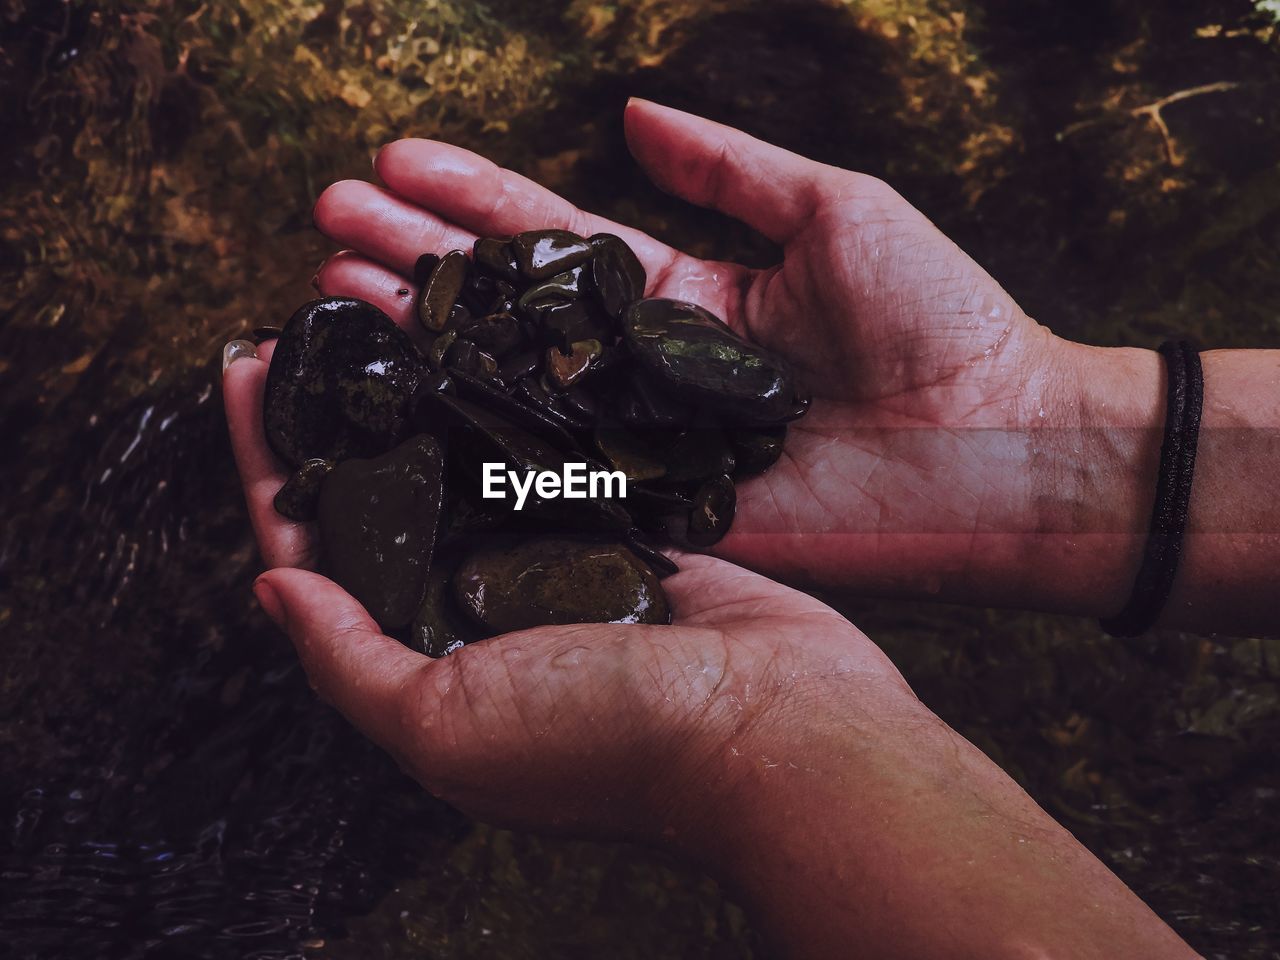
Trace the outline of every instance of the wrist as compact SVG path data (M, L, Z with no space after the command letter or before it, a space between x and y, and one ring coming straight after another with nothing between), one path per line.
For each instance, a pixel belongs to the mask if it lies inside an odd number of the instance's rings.
M1043 396L1051 398L1036 405L1026 403L1019 427L1026 437L1027 463L1024 491L1025 526L1012 551L1015 561L989 573L1002 579L1014 606L1095 616L1112 614L1123 605L1132 587L1145 543L1158 468L1165 399L1163 362L1154 350L1094 347L1055 338L1045 352Z

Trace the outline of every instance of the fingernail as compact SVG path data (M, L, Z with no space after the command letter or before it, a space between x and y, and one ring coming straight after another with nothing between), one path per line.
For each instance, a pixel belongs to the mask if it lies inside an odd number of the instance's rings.
M311 284L316 291L321 293L320 278L332 257L329 257L320 263L311 279Z
M253 586L253 592L259 604L271 620L282 630L287 630L287 620L284 607L277 593L269 583L260 578Z
M223 348L222 370L224 374L234 361L247 357L256 357L256 346L251 340L237 339L228 342Z

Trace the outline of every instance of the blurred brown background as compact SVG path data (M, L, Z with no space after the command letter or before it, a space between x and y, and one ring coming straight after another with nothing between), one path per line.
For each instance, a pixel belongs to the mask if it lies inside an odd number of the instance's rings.
M441 137L483 152L588 206L702 253L766 262L773 251L750 232L658 194L628 162L619 111L628 94L693 109L809 155L886 177L997 276L1038 320L1081 340L1151 346L1174 331L1214 346L1280 346L1280 5L1273 1L1011 0L632 0L530 4L513 0L102 0L0 0L0 763L0 956L287 956L305 948L328 957L761 957L750 922L707 881L632 847L547 841L476 826L422 795L310 696L286 645L252 607L248 586L257 568L219 415L215 362L223 341L289 315L328 248L308 223L314 197L333 178L369 176L372 152L398 135ZM997 760L1203 952L1212 957L1280 957L1280 766L1280 642L1170 634L1122 643L1075 619L836 599L891 654L927 703Z

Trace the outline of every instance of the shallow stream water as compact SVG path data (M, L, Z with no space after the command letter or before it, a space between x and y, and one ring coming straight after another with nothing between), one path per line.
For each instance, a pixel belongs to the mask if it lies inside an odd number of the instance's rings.
M245 521L219 406L217 357L224 341L285 316L312 293L307 281L328 249L308 221L315 196L333 178L369 176L372 151L397 135L437 136L481 151L597 209L701 253L765 263L773 251L746 230L661 196L628 161L618 118L626 95L640 95L707 114L817 158L886 177L988 267L1039 321L1080 340L1152 346L1176 331L1210 346L1280 346L1280 29L1249 0L1154 4L1131 0L865 0L858 2L643 0L530 4L507 0L226 0L0 0L0 829L0 956L23 957L465 957L748 957L765 955L748 919L707 880L633 847L544 840L478 826L426 797L310 694L288 646L253 606L248 588L259 564ZM1077 619L835 598L889 652L927 704L985 749L1207 956L1280 956L1280 642L1164 634L1124 644Z

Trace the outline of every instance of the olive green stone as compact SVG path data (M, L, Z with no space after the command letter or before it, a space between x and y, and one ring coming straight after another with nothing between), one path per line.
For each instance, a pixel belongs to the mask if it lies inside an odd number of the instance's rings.
M274 497L273 504L278 513L290 519L298 521L309 521L315 519L321 487L324 479L334 466L332 461L321 459L306 460L289 478Z
M597 542L559 537L540 537L515 541L500 538L472 549L453 576L454 596L460 607L491 635L545 625L584 623L626 623L669 624L671 611L656 574L625 546L615 542Z
M738 336L716 316L694 304L652 297L632 304L624 314L623 331L627 348L660 388L689 403L715 410L730 423L767 424L784 420L794 413L795 391L788 365L777 355Z

